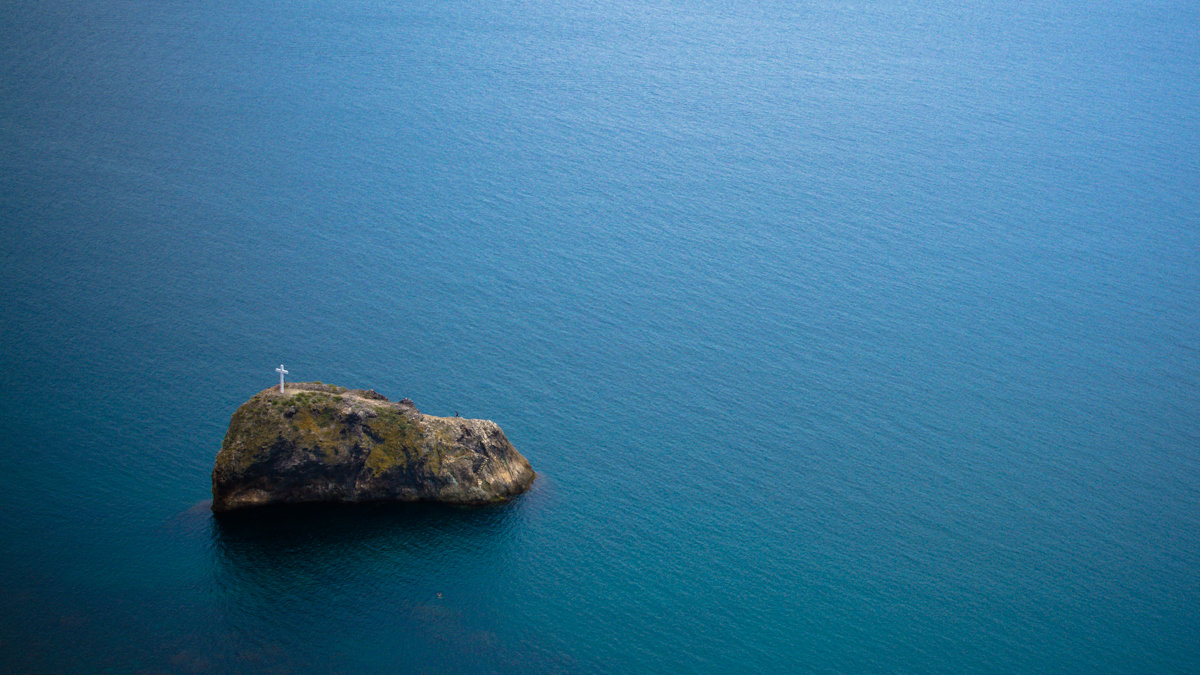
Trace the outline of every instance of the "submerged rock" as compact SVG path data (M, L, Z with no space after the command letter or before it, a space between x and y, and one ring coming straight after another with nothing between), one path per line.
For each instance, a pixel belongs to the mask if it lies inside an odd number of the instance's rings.
M497 424L488 420L438 417L419 413L408 398L396 403L371 390L353 390L317 383L288 384L283 394L275 387L259 392L235 411L213 470L213 511L224 512L261 505L321 502L430 501L456 504L480 504L501 501L526 491L535 475L528 461L513 447Z

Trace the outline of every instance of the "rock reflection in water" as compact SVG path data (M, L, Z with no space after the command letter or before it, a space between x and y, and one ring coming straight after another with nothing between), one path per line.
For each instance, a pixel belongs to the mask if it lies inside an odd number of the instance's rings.
M493 507L468 509L424 504L386 504L292 507L223 515L213 519L212 536L221 604L234 632L244 638L250 649L285 654L299 669L324 668L356 670L434 670L459 669L516 670L530 655L496 635L506 627L496 611L510 575L521 573L509 564L508 545L519 519L520 502Z

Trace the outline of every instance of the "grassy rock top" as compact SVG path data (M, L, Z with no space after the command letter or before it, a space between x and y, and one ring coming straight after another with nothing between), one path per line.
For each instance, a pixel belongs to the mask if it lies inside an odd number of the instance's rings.
M395 403L372 390L352 389L320 383L293 383L281 393L277 387L263 390L244 403L234 414L213 470L214 512L267 504L310 502L349 502L391 500L477 504L502 500L523 492L533 480L533 472L494 421L422 415L408 398Z

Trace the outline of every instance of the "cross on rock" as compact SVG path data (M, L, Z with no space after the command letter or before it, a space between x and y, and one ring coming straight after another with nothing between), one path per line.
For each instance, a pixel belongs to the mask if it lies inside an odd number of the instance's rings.
M280 366L274 370L280 374L280 390L281 394L284 393L284 376L290 372L285 369L283 364L280 364Z

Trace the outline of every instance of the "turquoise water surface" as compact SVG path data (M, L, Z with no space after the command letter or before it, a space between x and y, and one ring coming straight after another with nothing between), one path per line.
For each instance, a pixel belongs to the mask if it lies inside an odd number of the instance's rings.
M1197 672L1200 657L1200 4L1185 2L658 1L276 2L6 0L0 16L0 662L3 672ZM220 523L207 510L212 462L235 407L273 382L281 361L297 380L319 380L413 399L423 412L495 419L540 474L532 492L503 507L469 510L429 507L314 510Z

